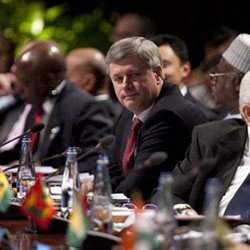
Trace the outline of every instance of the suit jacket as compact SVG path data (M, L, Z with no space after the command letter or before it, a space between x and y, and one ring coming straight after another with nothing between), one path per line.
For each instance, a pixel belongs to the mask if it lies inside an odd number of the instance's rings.
M208 108L201 103L192 96L191 92L187 89L187 92L185 96L183 97L187 100L191 102L197 106L204 114L207 118L209 122L210 121L219 120L220 118L218 113L215 112L217 111Z
M15 101L6 107L0 110L0 143L3 143L6 139L13 126L21 113L23 112L25 105L23 101L17 98L15 98Z
M247 127L245 122L241 119L229 119L227 120L217 121L195 127L192 136L192 143L187 151L185 159L181 162L179 162L173 171L173 175L176 181L173 187L174 203L189 203L197 212L201 213L204 197L204 189L208 178L217 177L220 181L222 186L220 194L220 199L226 191L229 185L230 185L244 152L247 135Z
M114 145L110 162L110 173L114 192L122 192L129 196L134 189L138 188L143 192L144 199L148 199L151 195L152 191L158 184L158 179L161 171L171 171L177 162L184 158L185 151L191 140L191 133L194 126L206 122L207 120L201 111L191 103L185 100L181 94L177 86L166 82L163 86L159 96L153 106L147 119L139 130L137 140L137 154L134 160L134 166L129 175L125 178L122 166L122 160L127 140L131 127L133 114L127 110L123 112L117 122L115 129L116 140ZM142 166L151 154L159 151L163 151L167 153L168 157L167 161L163 165L152 167L148 167Z
M103 100L97 100L101 105L105 113L110 116L114 123L115 123L118 118L120 115L123 109L123 106L118 102L116 102L110 98L109 99Z
M50 115L49 121L46 125L44 133L44 138L42 144L39 148L39 154L41 159L50 156L64 152L68 146L74 146L82 148L82 153L86 152L89 148L94 147L103 136L111 132L112 120L105 115L99 103L95 101L94 97L79 88L75 85L67 81L66 84L60 93L53 98L56 98L55 105ZM95 156L87 158L87 160L79 163L79 168L81 172L92 172L96 166L96 157ZM53 160L44 162L43 165L50 165L54 167L64 167L65 158L60 158ZM26 130L32 126L34 122L34 118L36 107L33 107L27 119L25 129ZM18 154L20 145L17 146L15 154L11 154L11 161L18 158ZM0 155L0 159L8 159L8 156ZM10 152L6 152L7 155Z

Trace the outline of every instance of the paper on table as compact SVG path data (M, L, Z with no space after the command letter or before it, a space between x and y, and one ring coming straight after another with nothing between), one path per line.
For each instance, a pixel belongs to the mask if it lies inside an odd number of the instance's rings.
M94 179L94 175L90 175L89 173L80 173L79 175L80 181L81 183L85 183L91 181L95 180ZM53 176L47 179L47 182L62 182L63 175L57 175Z
M56 169L50 166L35 166L35 169L37 173L40 172L38 173L46 174L50 174L56 171ZM7 171L9 173L16 173L18 169L19 168L14 168ZM0 166L0 167L3 171L7 168L9 168L9 166Z
M130 200L127 196L122 193L113 193L111 194L113 201L122 202L122 203L126 202L125 203L130 201ZM92 199L93 195L93 192L89 192L87 195L88 199Z

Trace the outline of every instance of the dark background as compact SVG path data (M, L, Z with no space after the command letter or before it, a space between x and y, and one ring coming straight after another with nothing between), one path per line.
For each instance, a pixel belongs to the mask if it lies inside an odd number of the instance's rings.
M236 0L232 1L228 0L184 0L174 0L170 1L166 0L161 1L151 0L140 2L142 1L129 0L125 1L113 0L109 1L91 0L83 1L71 0L71 2L59 0L47 0L45 5L50 6L61 3L69 3L69 11L73 14L79 14L90 11L94 8L101 7L104 11L106 19L112 19L109 13L116 12L120 14L130 11L138 12L149 16L156 24L158 33L169 33L177 35L185 41L189 49L190 56L190 60L193 66L196 66L203 57L203 50L205 42L209 41L209 40L217 29L222 25L226 25L240 33L250 33L250 0Z

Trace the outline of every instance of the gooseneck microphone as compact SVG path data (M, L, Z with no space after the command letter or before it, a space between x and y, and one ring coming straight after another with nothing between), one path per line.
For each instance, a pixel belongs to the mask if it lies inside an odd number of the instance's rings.
M99 142L95 147L91 148L77 158L77 161L83 160L84 159L93 153L98 152L102 151L100 150L105 150L106 147L110 145L111 145L115 138L115 136L113 135L107 135L105 136L99 140Z
M27 134L31 132L34 133L40 132L45 126L44 123L38 123L34 124L29 130L27 130L25 134Z
M1 145L0 143L0 147L1 147L21 137L30 133L37 133L41 131L45 126L43 123L37 123L32 126L32 127L22 134L16 137L4 142Z
M165 161L166 161L167 157L167 153L163 151L158 151L160 152L156 152L152 153L144 163L144 166L150 167L157 166L161 164Z
M59 154L56 154L42 159L34 160L30 162L26 162L22 164L18 164L7 168L3 170L3 172L7 172L9 170L23 166L27 164L37 163L38 162L42 162L55 159L62 157L66 157L67 155L67 151L65 151ZM82 150L81 148L77 147L76 146L76 150L77 154L80 154Z

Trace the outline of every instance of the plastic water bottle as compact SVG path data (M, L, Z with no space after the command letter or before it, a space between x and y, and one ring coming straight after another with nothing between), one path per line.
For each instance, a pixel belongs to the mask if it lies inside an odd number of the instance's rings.
M173 178L170 172L162 172L159 179L159 198L155 215L154 220L154 221L156 225L156 229L154 233L154 248L157 249L168 249L172 243L174 232L177 226L177 223L174 214L172 199L171 192L173 182Z
M112 233L112 198L111 194L112 194L111 188L110 179L107 167L109 162L107 156L104 154L100 154L97 161L97 165L94 183L93 196L91 204L91 219L92 229L98 231L108 233Z
M34 165L32 162L32 158L31 145L30 147L31 140L30 135L25 135L22 137L21 144L21 148L20 153L19 164L22 165L18 168L17 175L17 200L22 200L33 184L34 186L36 175Z
M77 194L80 188L80 183L78 166L77 157L77 152L75 147L68 147L67 150L67 155L63 177L61 189L62 194L61 195L61 210L63 217L67 218L68 216L72 211L72 209L76 203L77 198Z

